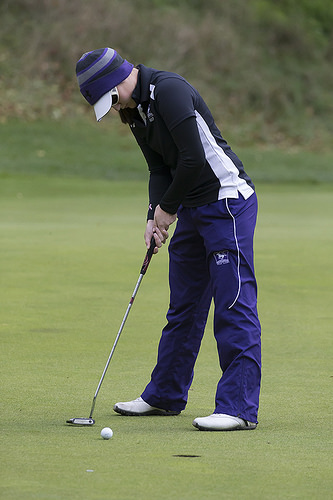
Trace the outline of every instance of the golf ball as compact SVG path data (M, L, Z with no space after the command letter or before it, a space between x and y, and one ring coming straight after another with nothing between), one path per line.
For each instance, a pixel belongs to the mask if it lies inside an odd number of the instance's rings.
M111 438L113 436L113 432L111 428L107 427L104 427L101 432L101 436L102 438L107 440Z

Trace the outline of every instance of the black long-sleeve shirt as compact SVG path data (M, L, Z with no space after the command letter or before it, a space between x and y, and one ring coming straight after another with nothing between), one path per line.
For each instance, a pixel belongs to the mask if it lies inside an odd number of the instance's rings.
M223 198L238 198L239 192L246 199L253 193L254 187L251 180L246 174L242 163L221 135L207 106L197 91L183 78L177 74L158 70L139 65L138 82L132 96L138 107L139 115L132 122L131 129L146 159L150 173L149 186L149 205L148 218L152 220L155 208L159 204L164 211L172 214L176 213L180 204L186 207L195 207L211 203Z

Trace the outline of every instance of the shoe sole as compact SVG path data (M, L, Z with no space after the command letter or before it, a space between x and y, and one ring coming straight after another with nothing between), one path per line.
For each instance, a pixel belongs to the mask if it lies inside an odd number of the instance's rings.
M239 426L231 428L210 428L204 427L197 423L192 423L192 425L201 431L224 431L229 432L239 430L255 430L257 426L256 424L247 424L244 428L243 426Z
M181 412L163 410L161 409L156 409L150 410L146 412L142 412L140 413L121 409L115 406L113 409L114 409L114 411L122 415L127 416L175 416L179 414Z

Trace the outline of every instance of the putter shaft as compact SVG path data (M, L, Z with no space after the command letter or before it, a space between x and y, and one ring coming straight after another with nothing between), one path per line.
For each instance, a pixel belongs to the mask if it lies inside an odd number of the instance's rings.
M93 425L95 422L92 417L95 407L97 396L104 379L118 342L123 329L139 288L142 280L148 268L151 259L153 255L154 249L156 245L154 237L152 237L149 249L148 249L143 263L141 269L139 277L126 310L125 314L122 321L113 345L107 361L95 392L93 399L89 418L73 418L66 421L68 423L76 425Z

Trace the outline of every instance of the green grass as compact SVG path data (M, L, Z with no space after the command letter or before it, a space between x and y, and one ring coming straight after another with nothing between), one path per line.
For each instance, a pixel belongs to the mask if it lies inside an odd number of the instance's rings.
M95 123L92 110L90 115L82 117L82 121L77 120L60 122L50 121L27 122L14 120L0 124L1 141L0 146L1 161L0 168L0 178L10 174L47 175L50 179L56 177L76 177L92 179L123 180L147 180L148 174L144 159L132 135L125 126L119 123L119 118L115 116L105 122ZM291 149L244 147L239 148L235 128L223 130L225 137L243 161L246 170L256 183L261 182L272 183L333 183L333 150L318 153L295 148Z
M64 424L67 417L88 416L93 395L138 276L145 252L143 237L146 202L146 182L112 181L76 176L59 178L51 167L62 168L57 159L42 162L50 175L23 175L23 158L34 168L33 150L50 148L55 154L56 143L35 143L28 154L29 140L14 162L14 150L7 157L9 168L2 168L0 199L1 257L0 261L1 345L0 357L1 395L1 448L0 497L7 500L50 499L192 499L330 499L332 495L332 348L331 333L333 300L331 254L333 235L332 208L332 185L258 184L260 212L256 237L256 264L259 287L259 307L263 330L263 379L258 429L252 432L212 433L199 432L190 425L194 417L208 415L213 409L215 388L219 372L210 319L199 356L186 410L177 417L126 418L115 414L111 407L116 401L137 397L148 381L156 356L156 350L168 303L166 247L154 258L142 284L98 398L95 411L96 425L90 428L74 428ZM115 431L112 440L103 441L98 433L107 425ZM89 170L90 162L85 154L89 148L83 140L80 162ZM105 145L99 162L107 162ZM77 151L76 131L70 142ZM199 455L192 458L175 455Z
M0 125L2 140L0 146L0 152L3 159L0 168L0 175L5 176L9 174L44 175L51 177L72 177L99 178L113 180L118 178L129 179L143 179L147 177L147 169L143 157L139 152L134 138L125 126L119 125L119 118L114 116L108 122L96 123L92 115L82 117L82 121L49 122L45 121L29 122L13 120Z

